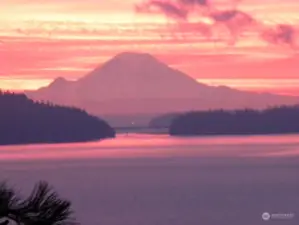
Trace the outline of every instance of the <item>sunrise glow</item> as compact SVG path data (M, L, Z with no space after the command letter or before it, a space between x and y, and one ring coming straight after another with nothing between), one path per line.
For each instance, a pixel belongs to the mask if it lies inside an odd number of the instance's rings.
M74 80L85 75L89 71L105 62L119 52L128 51L139 51L151 53L165 63L186 73L201 82L213 85L224 85L245 90L264 91L287 94L299 95L298 63L299 59L298 50L294 51L281 46L269 45L258 39L254 31L247 32L242 40L235 47L229 47L222 43L216 44L206 40L202 33L194 33L194 28L182 27L186 30L187 38L183 39L174 39L170 36L164 15L139 15L134 12L134 6L135 0L121 0L106 1L92 0L58 1L58 0L43 2L36 0L25 1L19 0L5 0L0 2L0 6L3 11L0 15L0 88L16 90L25 90L36 89L49 84L54 78L62 76L69 80ZM257 0L245 0L240 2L240 8L270 26L279 23L291 24L298 32L299 24L299 2L295 0L271 0L262 2ZM195 15L191 19L196 22L201 22L208 25L213 24L209 18L199 17ZM213 0L221 7L228 7L225 0Z

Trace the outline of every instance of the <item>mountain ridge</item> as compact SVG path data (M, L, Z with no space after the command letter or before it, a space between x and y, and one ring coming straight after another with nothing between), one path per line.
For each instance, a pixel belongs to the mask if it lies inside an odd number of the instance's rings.
M157 59L148 53L128 52L123 52L115 56L76 81L68 81L64 78L57 78L51 84L36 91L25 93L31 98L35 100L45 100L60 104L73 105L84 109L91 113L96 114L161 113L177 112L194 110L222 108L226 109L247 108L264 108L270 106L295 104L299 104L299 98L295 97L276 95L268 93L260 94L246 91L242 91L224 86L214 87L204 84L198 82L194 79L180 71L172 68Z

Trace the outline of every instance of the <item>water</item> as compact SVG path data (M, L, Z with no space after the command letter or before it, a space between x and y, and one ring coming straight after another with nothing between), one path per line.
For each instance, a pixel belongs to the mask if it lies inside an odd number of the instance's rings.
M84 225L255 225L264 224L299 225L299 136L295 135L206 137L188 138L176 138L163 135L149 135L131 134L127 136L120 136L113 140L107 140L99 142L68 144L9 146L0 147L0 178L4 179L8 178L10 182L24 192L28 192L36 180L47 180L55 187L62 196L68 198L72 201L77 220ZM263 212L292 214L292 218L272 219L264 221L261 216Z

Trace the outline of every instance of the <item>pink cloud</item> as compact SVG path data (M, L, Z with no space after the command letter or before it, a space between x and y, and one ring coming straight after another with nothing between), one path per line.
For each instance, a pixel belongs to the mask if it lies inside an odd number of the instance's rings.
M179 69L197 79L240 79L245 78L258 79L262 78L273 79L297 79L299 72L299 57L287 50L272 46L266 46L258 41L249 39L252 34L246 34L247 39L234 48L229 48L222 45L216 47L211 43L203 41L201 37L190 33L190 40L171 40L161 39L162 28L151 24L135 26L135 22L140 21L140 17L133 14L132 7L135 0L114 0L110 1L92 0L75 0L71 1L65 0L42 1L36 0L10 0L0 2L0 7L4 9L0 16L0 40L4 41L0 45L0 86L11 87L17 89L39 87L59 76L63 76L69 79L76 79L95 67L103 63L117 53L125 51L142 51L151 53L164 62L175 68ZM267 0L262 3L258 0L241 1L240 7L246 11L251 12L255 16L271 23L284 22L299 23L299 2L295 0ZM151 22L156 21L155 17L149 16L141 20ZM114 22L115 26L106 25L106 22ZM286 89L294 90L294 87L287 86ZM121 22L127 22L127 25L117 24Z

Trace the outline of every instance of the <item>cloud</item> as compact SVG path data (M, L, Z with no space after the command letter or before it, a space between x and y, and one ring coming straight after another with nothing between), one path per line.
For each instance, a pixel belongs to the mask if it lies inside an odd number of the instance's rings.
M227 26L232 34L236 32L231 29L240 30L240 27L247 25L253 21L253 18L249 15L239 10L218 10L214 8L208 0L177 0L177 2L172 2L169 0L151 0L134 5L137 13L145 13L149 14L154 13L162 14L168 18L172 19L176 22L184 20L188 25L188 16L196 10L200 17L210 18L210 22L206 25L212 25L211 20L215 23L222 23ZM198 11L194 6L199 6L203 9L209 9L207 10L202 10ZM230 24L233 19L237 19L235 20L234 27ZM193 8L188 7L193 5Z
M210 1L208 0L178 0L179 2L180 3L184 5L197 6L210 6Z
M168 1L156 0L149 0L151 1L140 3L135 5L135 11L138 13L146 13L150 14L153 13L161 13L165 15L166 17L171 18L177 20L186 20L187 18L188 11L187 11L181 7L180 6Z
M269 43L277 45L287 45L293 48L295 47L296 43L296 31L294 27L294 26L287 24L278 24L274 26L264 30L261 34L261 38Z
M182 26L188 26L192 23L189 19L190 14L195 13L200 18L197 26L193 26L194 31L193 34L197 32L202 34L211 41L211 33L216 34L219 40L219 36L218 24L223 26L229 31L229 39L228 44L234 45L243 38L242 34L248 31L254 32L263 40L276 45L282 45L295 46L295 30L292 25L284 24L276 24L274 28L270 28L263 24L263 21L257 19L252 13L243 11L238 8L242 0L231 0L232 5L231 9L218 9L216 5L208 0L176 0L175 2L170 0L150 0L136 5L137 13L149 13L147 14L155 13L163 15L177 23L180 23L176 30L179 33L185 30ZM222 41L225 41L224 37L222 36Z

